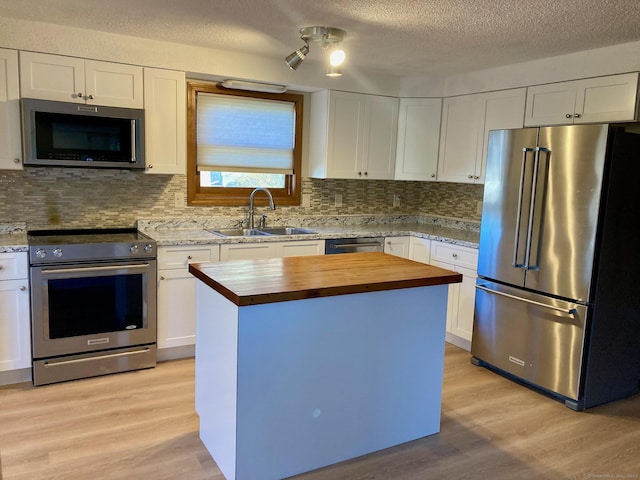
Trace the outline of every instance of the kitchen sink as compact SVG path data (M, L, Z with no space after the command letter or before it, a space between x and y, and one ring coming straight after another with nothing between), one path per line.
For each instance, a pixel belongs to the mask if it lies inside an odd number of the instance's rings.
M285 227L273 227L260 229L259 231L264 232L271 235L298 235L313 234L317 232L303 228L287 226Z
M266 236L270 234L264 232L258 229L242 229L221 229L217 230L213 229L208 231L214 234L225 237L237 237L260 236Z
M262 236L289 235L299 235L312 234L317 232L303 228L287 226L285 227L274 227L259 229L212 229L208 231L214 234L225 237L239 237Z

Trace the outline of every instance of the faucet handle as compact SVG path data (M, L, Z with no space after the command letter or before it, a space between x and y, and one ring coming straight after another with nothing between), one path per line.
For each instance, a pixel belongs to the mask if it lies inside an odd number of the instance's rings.
M259 227L260 229L265 228L266 224L267 214L262 214L259 220Z

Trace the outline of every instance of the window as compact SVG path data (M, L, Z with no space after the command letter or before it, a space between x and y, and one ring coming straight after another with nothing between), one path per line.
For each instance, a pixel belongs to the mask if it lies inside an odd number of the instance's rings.
M253 188L264 187L270 190L276 203L282 205L300 205L302 116L303 96L296 94L273 94L222 89L212 84L188 82L188 121L187 125L188 145L188 204L193 205L245 205Z

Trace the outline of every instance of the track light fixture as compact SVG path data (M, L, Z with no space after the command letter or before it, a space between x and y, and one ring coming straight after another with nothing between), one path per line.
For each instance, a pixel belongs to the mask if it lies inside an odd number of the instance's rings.
M286 57L285 60L287 64L292 70L296 70L303 61L309 52L309 44L313 42L321 44L322 47L329 52L329 56L328 67L326 75L333 77L342 75L341 66L345 58L345 54L343 50L338 47L340 43L346 35L346 31L333 27L313 26L300 29L301 38L304 42L303 46Z

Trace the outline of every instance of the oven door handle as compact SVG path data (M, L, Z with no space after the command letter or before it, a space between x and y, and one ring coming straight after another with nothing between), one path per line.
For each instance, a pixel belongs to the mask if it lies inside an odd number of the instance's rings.
M134 269L139 270L149 269L150 264L146 263L145 264L121 265L90 267L71 268L63 269L53 269L43 268L41 273L45 274L70 273L84 273L99 272L119 270L125 269L132 270Z

